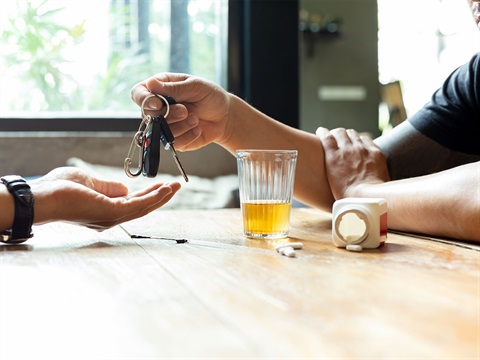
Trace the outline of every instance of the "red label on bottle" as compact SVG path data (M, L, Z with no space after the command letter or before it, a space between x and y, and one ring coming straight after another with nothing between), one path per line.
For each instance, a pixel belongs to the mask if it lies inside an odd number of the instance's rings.
M386 241L387 237L388 228L387 223L387 211L380 216L380 243L384 243Z

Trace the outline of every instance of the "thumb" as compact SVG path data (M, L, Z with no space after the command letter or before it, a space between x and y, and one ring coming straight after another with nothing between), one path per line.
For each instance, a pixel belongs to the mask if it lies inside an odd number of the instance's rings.
M151 78L146 81L145 86L148 91L165 96L173 97L178 103L190 103L198 101L203 97L204 97L209 87L214 87L206 81L189 75L181 74L163 73ZM161 105L161 100L156 99L159 104Z
M178 101L177 98L180 94L180 91L176 89L185 81L187 80L189 76L185 74L164 73L160 73L146 80L145 85L146 89L150 92L173 97Z

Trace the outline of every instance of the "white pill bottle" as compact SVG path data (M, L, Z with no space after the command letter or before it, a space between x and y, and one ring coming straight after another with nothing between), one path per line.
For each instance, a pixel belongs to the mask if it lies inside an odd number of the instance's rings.
M385 199L375 198L345 198L335 202L332 211L332 236L334 245L338 247L342 247L352 251L360 251L365 248L366 249L376 248L383 244L387 238L387 204Z

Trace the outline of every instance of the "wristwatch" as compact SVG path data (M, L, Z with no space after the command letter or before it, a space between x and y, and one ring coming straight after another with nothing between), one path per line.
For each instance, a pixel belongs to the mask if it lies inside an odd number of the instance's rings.
M34 197L30 187L22 177L15 175L0 177L1 182L6 186L9 192L13 195L15 204L15 213L13 225L11 230L3 231L0 236L0 241L9 244L21 243L33 237L32 228L34 213Z

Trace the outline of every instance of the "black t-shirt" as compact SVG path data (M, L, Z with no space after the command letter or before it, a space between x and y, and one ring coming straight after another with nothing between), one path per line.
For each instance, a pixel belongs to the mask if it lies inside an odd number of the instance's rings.
M440 144L452 150L470 154L480 155L480 53L478 53L466 64L458 68L447 78L442 87L435 92L430 102L425 105L421 110L409 119L410 123L419 131L426 136Z

